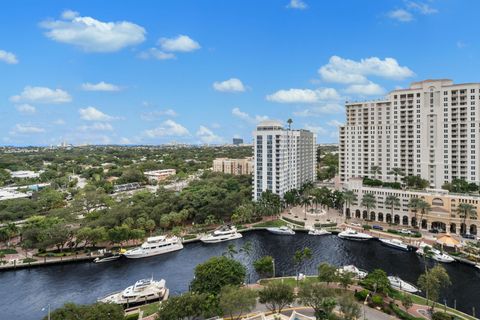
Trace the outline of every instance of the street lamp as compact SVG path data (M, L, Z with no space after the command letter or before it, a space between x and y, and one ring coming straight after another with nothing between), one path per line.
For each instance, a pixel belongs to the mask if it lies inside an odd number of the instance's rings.
M367 301L370 295L370 293L368 293L364 301L363 306L363 319L365 320L366 318L366 309Z
M275 260L276 259L272 258L272 262L273 272L273 278L275 278Z

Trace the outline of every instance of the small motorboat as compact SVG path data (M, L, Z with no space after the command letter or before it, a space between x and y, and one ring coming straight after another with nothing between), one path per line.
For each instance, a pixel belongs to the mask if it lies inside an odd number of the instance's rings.
M368 274L368 272L364 270L362 270L353 265L346 265L337 269L338 274L349 273L350 273L354 274L355 278L360 279L364 279Z
M453 257L422 242L419 248L416 252L418 255L423 256L425 255L425 248L429 247L428 248L431 253L431 258L439 262L446 263L450 263L456 261Z
M320 229L315 228L311 228L308 233L310 235L319 236L324 235L328 235L332 233L322 228Z
M108 262L112 261L117 260L123 256L119 253L107 252L100 256L101 257L97 257L92 261L95 263L99 263Z
M418 288L396 276L388 276L388 279L392 287L395 289L411 293L416 293L420 291Z
M271 233L278 235L295 235L295 231L290 228L291 227L285 226L281 226L283 227L272 227L265 229Z
M405 251L409 251L409 246L402 241L398 239L390 239L380 238L379 241L383 244L390 247L397 249L403 250Z
M348 228L338 234L338 237L349 240L358 241L366 241L372 239L373 237L365 233L357 232L357 231L350 228Z

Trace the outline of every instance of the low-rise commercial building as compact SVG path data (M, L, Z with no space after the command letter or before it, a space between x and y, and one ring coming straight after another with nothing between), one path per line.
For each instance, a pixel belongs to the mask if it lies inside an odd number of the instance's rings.
M477 235L480 224L477 217L480 217L480 196L450 193L446 190L431 189L421 190L400 190L387 188L363 186L362 179L351 179L348 183L344 185L344 189L353 191L356 195L357 199L354 203L345 205L344 213L347 218L357 218L371 221L384 222L409 227L418 227L422 230L429 230L434 229L440 232L449 232L455 234L470 234ZM416 211L408 206L412 198L418 198L423 200L430 205L429 209L421 211ZM368 211L362 204L362 197L366 194L373 194L376 201L375 208ZM471 204L474 208L475 212L465 217L458 209L461 203ZM399 206L394 207L392 213L392 207L384 202L388 196L395 196L399 201Z
M240 159L218 158L213 161L213 172L219 172L227 174L238 175L247 175L252 174L253 170L253 157L246 157L248 158Z
M157 170L144 172L144 174L150 182L151 181L161 181L167 179L167 178L176 174L176 170L174 169L164 169L160 170Z

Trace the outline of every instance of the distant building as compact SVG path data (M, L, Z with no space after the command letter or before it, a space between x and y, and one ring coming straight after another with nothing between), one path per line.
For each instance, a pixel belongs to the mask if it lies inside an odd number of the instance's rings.
M218 158L213 161L213 172L220 172L228 174L237 175L247 175L252 174L253 170L253 161L252 157L247 157L249 158L240 159Z
M141 185L137 182L133 182L135 183L129 183L125 184L117 185L114 186L114 193L120 192L131 191L136 190L141 188Z
M167 179L167 178L176 174L176 170L174 169L165 169L161 170L157 170L144 172L144 174L148 179L150 181L161 181Z
M31 192L27 193L22 192L18 191L13 188L4 188L0 189L0 201L7 200L23 198L28 198L32 196Z
M253 196L256 201L261 197L262 192L269 190L283 198L285 193L290 190L299 188L307 182L314 182L316 178L316 135L310 131L304 130L288 130L284 128L280 122L268 120L263 122L258 125L254 134L254 187Z
M41 172L28 171L24 170L26 171L11 171L10 174L12 178L25 179L37 178L40 176Z
M244 142L245 141L241 138L233 138L233 145L242 145Z

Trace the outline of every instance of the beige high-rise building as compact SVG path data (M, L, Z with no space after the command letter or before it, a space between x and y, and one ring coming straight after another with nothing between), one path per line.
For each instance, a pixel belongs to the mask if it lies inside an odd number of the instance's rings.
M341 181L345 184L350 178L366 176L372 178L376 175L371 172L372 166L378 166L381 172L376 174L377 178L386 181L394 181L394 175L390 173L393 168L399 168L407 175L417 175L429 181L431 187L438 188L456 178L464 179L470 182L480 183L480 83L453 84L452 80L442 79L438 80L428 80L412 83L410 88L395 90L389 93L386 99L362 102L346 102L346 124L340 128L340 138L339 169Z
M221 172L226 174L239 175L247 175L252 174L253 170L253 161L252 157L247 157L249 158L240 159L218 158L213 161L213 172Z

